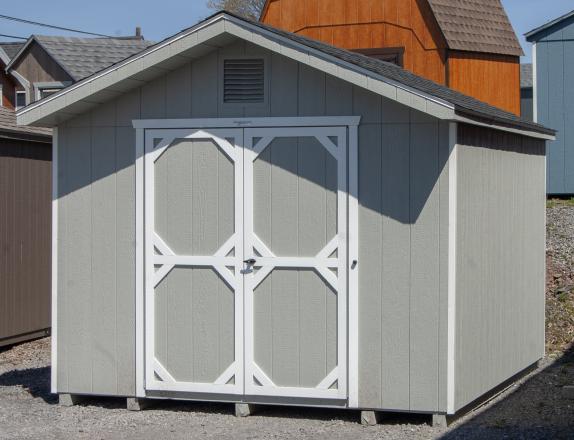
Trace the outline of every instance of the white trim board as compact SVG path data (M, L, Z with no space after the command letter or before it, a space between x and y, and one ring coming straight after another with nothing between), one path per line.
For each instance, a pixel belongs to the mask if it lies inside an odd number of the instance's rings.
M232 128L275 127L316 127L339 126L359 126L361 116L336 116L334 117L274 117L252 118L224 118L190 119L145 119L133 121L133 127L137 129L170 129L179 128L186 129L190 127L199 128Z
M54 394L58 392L58 359L57 355L58 345L58 162L59 156L58 145L59 139L58 128L53 128L52 139L52 245L52 287L51 295L52 299L51 312L51 392Z
M447 321L447 410L448 414L455 414L455 369L456 365L455 361L456 325L456 296L457 240L457 193L458 177L457 173L458 165L458 150L457 146L458 128L456 123L449 123L449 156L448 160L449 180L448 248L448 268Z

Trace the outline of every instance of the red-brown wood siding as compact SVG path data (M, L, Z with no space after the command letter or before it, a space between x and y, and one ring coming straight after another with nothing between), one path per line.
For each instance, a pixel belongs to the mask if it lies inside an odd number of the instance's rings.
M2 88L2 101L1 105L7 108L14 109L15 101L15 84L13 80L6 74L5 69L6 65L2 62L0 62L0 85Z
M263 22L272 26L320 40L332 45L348 49L360 49L390 47L405 47L404 66L409 71L446 85L446 44L426 0L270 0L262 17Z
M51 280L51 144L6 139L0 138L0 345L24 339L29 334L50 328Z
M449 55L449 87L515 114L520 115L520 62L519 57L451 51Z

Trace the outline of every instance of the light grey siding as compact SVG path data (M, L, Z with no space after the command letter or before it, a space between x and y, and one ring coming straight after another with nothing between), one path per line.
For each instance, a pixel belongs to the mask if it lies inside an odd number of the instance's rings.
M455 406L459 409L540 359L544 354L545 225L545 146L543 141L460 125L459 132L458 161L457 242Z
M448 204L448 128L444 123L275 54L271 54L247 43L239 43L207 55L62 126L60 163L59 262L59 392L133 395L135 386L134 211L134 134L131 125L132 119L249 116L293 116L362 115L359 133L360 213L360 292L359 403L361 407L433 412L446 410L446 273ZM220 104L218 67L222 57L230 53L268 56L270 82L268 103L254 107L227 107ZM334 355L327 351L326 366Z
M574 194L574 86L574 22L574 18L570 18L537 36L536 49L536 83L538 122L558 131L556 141L548 143L548 152L547 193L556 195L563 194Z
M269 248L276 256L314 257L337 235L337 162L316 139L304 138L283 138L274 140L254 163L254 232ZM254 340L255 361L274 383L282 386L315 387L326 377L337 364L337 295L315 271L306 269L274 270L254 291Z

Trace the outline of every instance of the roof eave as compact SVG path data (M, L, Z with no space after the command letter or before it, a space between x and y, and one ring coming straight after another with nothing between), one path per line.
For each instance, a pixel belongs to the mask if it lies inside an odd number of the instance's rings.
M563 15L532 30L524 34L524 35L529 42L535 41L537 35L566 20L570 18L574 17L574 10Z
M202 46L212 46L216 38L228 36L234 38L241 38L329 74L341 77L348 82L442 120L456 120L454 104L392 80L382 75L300 43L227 13L221 12L190 28L117 64L87 78L41 101L32 104L17 112L19 124L56 125L57 115L61 116L60 120L68 119L90 107L99 104L96 95L102 91L103 99L112 99L105 94L112 90L114 85L124 81L129 82L138 80L137 76L165 68L176 55L192 49L201 50ZM38 107L47 106L43 114ZM116 78L102 78L114 74ZM124 92L115 91L116 96Z

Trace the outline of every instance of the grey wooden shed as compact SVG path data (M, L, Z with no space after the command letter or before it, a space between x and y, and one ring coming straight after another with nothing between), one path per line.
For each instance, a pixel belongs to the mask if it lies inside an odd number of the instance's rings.
M192 399L251 404L285 404L428 413L440 416L454 413L538 361L544 355L545 144L555 133L407 72L398 67L221 12L192 27L18 112L20 123L55 128L52 390L68 400L84 395L125 396L133 406L148 398Z
M534 121L553 127L557 130L556 140L550 143L547 158L547 192L551 195L574 195L574 126L572 122L574 118L574 86L574 10L531 31L526 34L527 41L531 42L533 46L533 79Z

